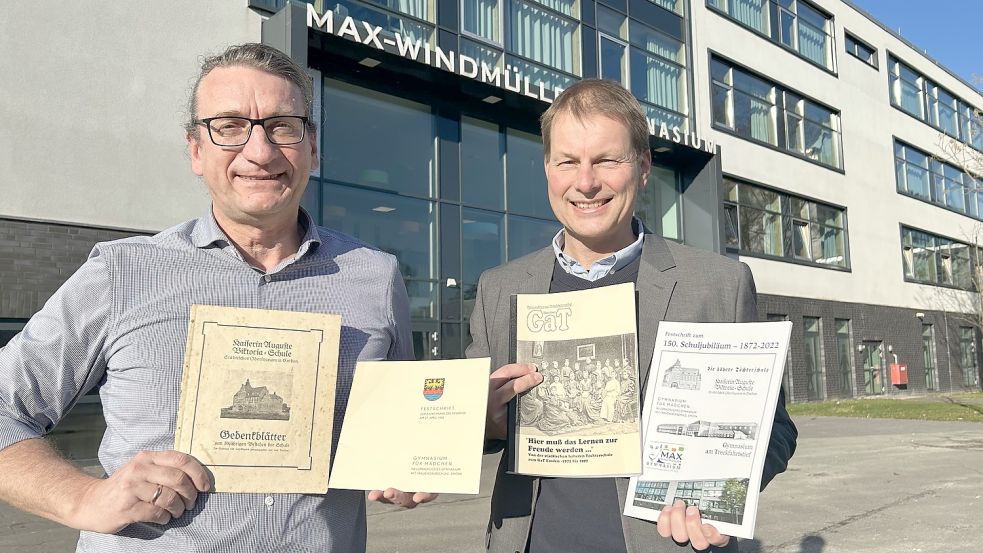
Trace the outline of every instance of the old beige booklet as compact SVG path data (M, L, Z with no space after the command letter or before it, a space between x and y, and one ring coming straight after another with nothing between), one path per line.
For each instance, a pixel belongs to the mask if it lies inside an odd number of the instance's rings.
M357 366L330 480L331 488L368 490L394 488L404 491L446 493L477 494L479 489L490 366L490 358L456 360L359 362Z
M192 305L174 447L195 457L213 474L215 492L298 493L327 493L341 319L339 315Z
M635 296L634 284L628 283L580 291L546 294L520 294L513 297L513 349L515 362L534 364L543 376L542 383L511 402L509 410L508 467L510 472L542 476L582 477L629 476L641 473L641 431L639 404Z

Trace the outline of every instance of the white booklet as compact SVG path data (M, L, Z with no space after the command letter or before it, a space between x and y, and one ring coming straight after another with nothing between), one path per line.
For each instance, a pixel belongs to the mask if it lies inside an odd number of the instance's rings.
M478 494L479 490L490 364L489 358L455 360L359 362L356 369L337 450L330 476L330 488L365 490L395 488L405 491L469 494Z
M695 323L661 322L649 374L642 416L644 441L642 475L631 478L624 515L655 521L663 507L680 499L699 508L704 522L712 524L723 534L744 538L753 537L760 484L780 389L792 324L788 322L734 323Z

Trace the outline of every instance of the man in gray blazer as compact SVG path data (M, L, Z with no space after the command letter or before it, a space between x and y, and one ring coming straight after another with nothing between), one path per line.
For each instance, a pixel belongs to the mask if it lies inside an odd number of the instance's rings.
M506 406L513 397L540 384L544 378L530 365L509 364L510 295L518 293L540 293L578 290L634 281L638 294L639 378L644 391L660 320L700 322L742 322L758 320L754 282L747 266L711 252L690 248L647 233L634 214L635 198L647 179L651 166L647 120L638 103L623 87L611 81L583 80L562 93L542 117L548 195L552 209L563 227L550 246L482 274L470 326L473 341L466 352L469 357L491 356L495 370L491 375L485 449L492 451L503 448L506 434ZM509 553L622 553L704 551L737 551L737 543L708 524L701 523L699 510L680 501L663 509L657 524L622 516L628 482L626 478L583 479L534 477L507 474L504 457L496 477L486 544L489 551ZM795 448L797 433L780 396L764 471L763 486L784 469Z

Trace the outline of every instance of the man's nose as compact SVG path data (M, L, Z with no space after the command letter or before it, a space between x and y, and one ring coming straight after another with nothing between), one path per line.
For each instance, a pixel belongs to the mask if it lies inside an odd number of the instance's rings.
M268 138L264 126L258 124L254 124L248 140L242 147L242 155L252 162L262 164L270 161L279 155L279 147L271 143Z
M583 193L589 193L595 191L600 188L600 187L593 164L589 163L583 163L578 166L575 185L577 190Z

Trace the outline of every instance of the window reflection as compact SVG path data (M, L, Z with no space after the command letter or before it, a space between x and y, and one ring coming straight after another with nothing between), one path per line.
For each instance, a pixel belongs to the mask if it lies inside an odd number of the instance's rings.
M676 173L670 168L653 165L649 177L647 186L641 192L638 198L636 208L636 214L643 222L648 230L664 237L677 240L681 239L679 213L679 196Z
M553 214L548 201L544 165L544 155L541 137L509 128L506 137L506 155L508 202L509 211L546 218L552 218Z
M503 166L504 144L498 125L467 117L462 117L461 126L461 162L462 202L466 204L494 209L504 209L504 177Z
M390 194L331 184L323 184L323 195L322 220L324 225L356 237L397 257L401 273L406 280L414 317L432 317L435 313L434 289L430 282L416 283L411 281L432 281L435 276L435 261L434 250L435 238L434 203Z
M512 260L550 245L554 237L561 225L555 221L548 221L513 215L509 215L508 220L508 259Z
M324 110L324 128L331 130L325 133L322 169L324 178L423 197L433 197L434 137L434 123L430 107L410 101L326 78L323 100ZM325 202L332 203L328 196Z
M462 212L462 235L463 279L465 283L476 284L481 273L487 269L501 265L504 261L504 235L503 222L504 214L465 208Z

